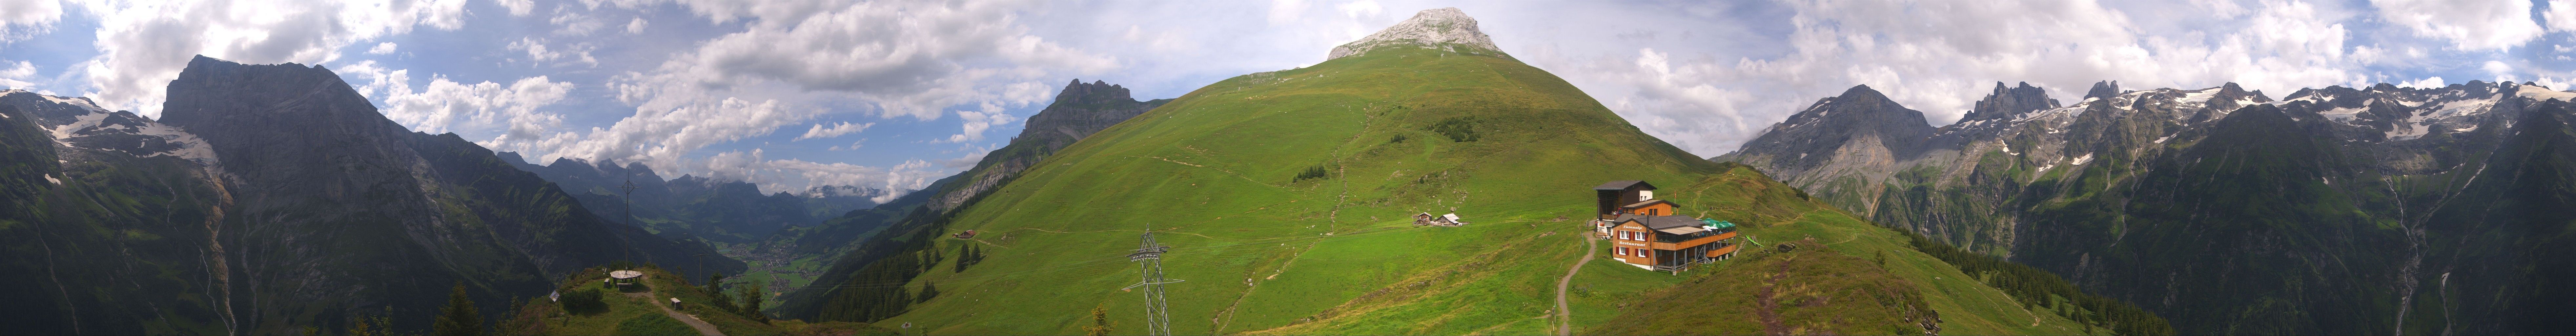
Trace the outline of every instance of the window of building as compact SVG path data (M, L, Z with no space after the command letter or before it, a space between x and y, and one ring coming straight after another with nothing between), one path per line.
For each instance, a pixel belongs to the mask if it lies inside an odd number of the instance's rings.
M1646 211L1646 215L1649 216L1657 216L1659 212L1658 209L1647 209Z
M1624 247L1615 247L1617 251L1616 251L1618 255L1624 256L1629 254L1628 248Z

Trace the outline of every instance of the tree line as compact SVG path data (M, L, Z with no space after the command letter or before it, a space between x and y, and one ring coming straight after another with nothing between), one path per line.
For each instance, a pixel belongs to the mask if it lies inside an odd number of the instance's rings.
M2004 291L2028 309L2046 308L2057 314L2084 324L2088 333L2094 328L2108 328L2116 335L2173 335L2174 331L2167 320L2128 302L2084 292L2055 273L1988 255L1969 251L1945 244L1913 232L1899 229L1909 236L1913 248L1955 266L1964 273L1982 279L1985 284Z

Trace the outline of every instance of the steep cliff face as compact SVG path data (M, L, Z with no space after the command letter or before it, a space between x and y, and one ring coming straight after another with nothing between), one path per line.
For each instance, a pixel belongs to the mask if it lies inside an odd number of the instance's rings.
M227 199L209 164L217 161L194 135L123 111L106 111L81 98L56 97L15 90L0 91L0 256L0 293L10 304L0 306L0 331L29 334L225 334L234 330L233 312L224 300L231 296L226 252L216 235Z
M0 229L31 228L33 241L10 241L8 248L31 255L52 254L66 259L10 265L12 271L43 270L59 299L49 301L71 313L64 320L29 319L30 330L65 330L81 333L293 333L312 325L334 330L355 313L381 314L390 306L399 329L422 329L450 286L463 282L480 303L542 295L565 272L618 259L684 266L693 254L713 252L704 246L676 243L597 219L552 185L503 163L493 153L455 136L413 133L390 121L329 70L292 64L250 66L199 56L171 83L163 120L153 121L56 97L12 97L13 107L55 136L55 157L13 162L58 162L65 168L45 176L32 200L11 196L17 210L0 221ZM740 264L711 260L709 268L739 270ZM116 287L139 288L131 298ZM28 105L35 98L54 102Z
M1853 147L1861 141L1837 140L1832 132L1796 133L1782 129L1817 127L1794 117L1765 135L1807 140L1756 142L1718 159L1755 164L1839 206L1878 221L2055 271L2085 286L2166 314L2183 333L2535 333L2556 326L2532 321L2570 317L2543 298L2562 294L2531 270L2545 269L2564 254L2549 247L2571 243L2543 224L2555 216L2532 210L2562 203L2563 137L2569 110L2552 101L2576 100L2576 94L2524 84L2473 82L2440 88L2338 87L2300 90L2281 102L2231 84L2206 89L2123 91L2113 82L2096 83L2084 99L2069 106L2032 109L2045 93L2000 85L1965 119L1906 142L1927 144L1920 155L1889 160L1846 155L1820 160L1779 160L1824 146L1790 146L1806 141Z

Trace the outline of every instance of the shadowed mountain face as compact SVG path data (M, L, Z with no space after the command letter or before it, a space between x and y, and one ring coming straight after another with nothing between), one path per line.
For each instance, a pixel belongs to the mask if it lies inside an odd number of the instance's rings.
M2001 86L1963 119L1919 137L1869 139L1866 132L1804 132L1808 129L1872 129L1885 121L1812 118L1832 110L1823 104L1794 116L1737 152L1713 159L1751 164L1848 210L1959 245L2052 270L2084 286L2164 314L2181 333L2243 334L2402 333L2549 333L2576 315L2563 307L2573 295L2552 283L2568 257L2565 210L2576 188L2567 177L2572 93L2529 84L2472 82L2440 88L2338 87L2300 90L2281 102L2231 84L2206 89L2122 91L2112 82L2097 83L2082 101L2060 108L2038 88ZM1918 155L1869 155L1913 149Z
M293 64L247 65L198 56L170 85L163 119L156 122L98 110L84 101L7 99L14 111L0 138L54 136L54 144L6 142L11 181L33 173L47 184L12 185L5 207L0 207L0 230L9 230L11 255L54 255L62 258L13 258L5 273L47 275L18 281L34 291L10 295L30 305L73 313L20 315L1 326L8 330L77 333L295 333L310 325L336 331L355 314L391 314L398 330L422 330L452 284L464 283L477 301L491 303L542 295L566 272L618 260L693 266L692 255L714 253L705 245L677 243L597 218L555 186L506 164L491 152L451 134L413 133L388 120L330 70ZM739 271L741 263L715 256L707 268ZM115 134L135 134L131 141L73 141ZM30 110L71 118L20 117ZM486 308L495 317L506 309Z

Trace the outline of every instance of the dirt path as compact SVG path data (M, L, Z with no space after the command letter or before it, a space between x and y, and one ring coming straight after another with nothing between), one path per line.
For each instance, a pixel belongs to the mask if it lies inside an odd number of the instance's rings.
M1777 292L1778 283L1788 275L1790 262L1782 262L1778 270L1757 293L1757 313L1764 328L1764 335L1788 335L1788 331L1778 311L1779 305L1775 299Z
M691 315L679 312L671 308L668 302L660 298L653 296L651 292L629 293L623 294L630 297L643 297L651 304L661 309L669 317L688 325L704 336L726 336L718 328Z
M1578 271L1595 256L1597 246L1594 238L1589 235L1589 231L1581 234L1586 246L1586 251L1583 257L1577 261L1560 280L1556 293L1556 310L1560 325L1557 335L1571 335L1571 326L1570 307L1566 296L1571 279L1576 276Z

